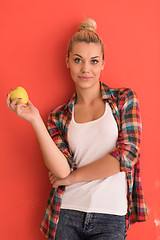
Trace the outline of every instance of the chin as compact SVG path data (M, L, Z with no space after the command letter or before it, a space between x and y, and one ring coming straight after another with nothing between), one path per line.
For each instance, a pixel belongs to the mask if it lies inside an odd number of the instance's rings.
M99 80L95 80L91 79L93 80L82 80L75 82L76 87L85 88L83 89L88 88L92 87L98 83L99 83Z

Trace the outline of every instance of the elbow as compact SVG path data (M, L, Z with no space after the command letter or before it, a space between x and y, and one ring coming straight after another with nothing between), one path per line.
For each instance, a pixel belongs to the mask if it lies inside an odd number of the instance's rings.
M122 155L121 162L121 170L125 171L126 172L130 172L132 171L139 160L140 155L137 151L137 154L135 154L132 152L127 152L126 154Z
M119 159L120 165L120 171L129 172L131 172L135 165L139 160L140 155L139 150L139 148L134 145L134 146L130 144L121 144L121 146L110 153L113 156L117 158L118 161Z
M63 179L69 176L70 172L71 171L67 171L67 172L60 173L58 177L58 178Z
M64 179L64 178L68 177L71 172L71 170L69 166L69 164L66 168L62 169L60 169L60 171L55 174L56 177L60 179Z

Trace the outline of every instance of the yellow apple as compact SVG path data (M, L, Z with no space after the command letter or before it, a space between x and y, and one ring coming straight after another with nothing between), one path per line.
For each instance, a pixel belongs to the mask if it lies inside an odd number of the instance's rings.
M18 99L21 98L22 100L16 104L22 103L27 104L28 100L28 95L25 89L24 88L19 86L19 87L16 88L10 92L10 98L12 102L14 99Z

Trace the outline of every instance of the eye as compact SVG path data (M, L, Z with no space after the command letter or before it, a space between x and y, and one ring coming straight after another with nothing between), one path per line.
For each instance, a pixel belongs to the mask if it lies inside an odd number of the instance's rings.
M92 60L91 61L92 64L97 64L99 61L95 59L94 59Z
M81 59L80 58L76 58L75 57L74 62L79 63L81 62Z

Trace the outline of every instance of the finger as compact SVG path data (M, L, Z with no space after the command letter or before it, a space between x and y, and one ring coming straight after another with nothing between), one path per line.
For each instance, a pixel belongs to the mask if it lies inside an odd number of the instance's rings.
M55 181L52 185L53 188L56 188L60 186L59 182L57 181L59 180Z
M48 175L49 173L49 177L54 174L50 171L49 171Z
M11 103L10 98L10 94L7 94L7 100L6 98L8 108L11 109L10 105Z
M11 102L10 100L9 108L13 111L16 112L17 107L17 103L22 100L20 99L16 99Z
M11 105L13 102L13 105L19 104L17 103L19 102L23 99L21 98L16 98L18 99L13 99L15 100L11 101Z
M30 106L34 106L32 102L29 100L28 99L27 105Z
M52 176L51 175L50 180L51 183L57 180L58 179L54 176Z
M52 184L58 180L55 176L52 176L50 179L50 183Z
M31 101L29 99L27 103L29 105L33 105Z
M57 179L57 180L53 182L52 187L56 188L60 186L65 186L65 182L63 180L59 179Z
M49 174L49 178L50 180L53 179L54 175L53 174Z
M27 105L23 103L19 103L16 108L16 111L17 115L23 118L23 116L26 116L24 115L22 114L27 114L28 112L28 107L27 109L28 106Z
M10 102L10 94L8 92L7 97L7 102Z
M24 107L27 107L27 104L22 103L18 103L20 104L17 104L17 109Z

